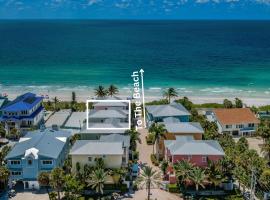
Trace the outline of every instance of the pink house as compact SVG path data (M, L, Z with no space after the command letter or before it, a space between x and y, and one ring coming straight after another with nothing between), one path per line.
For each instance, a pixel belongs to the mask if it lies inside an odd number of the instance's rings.
M222 148L218 142L214 140L194 140L192 136L178 136L177 135L176 140L166 140L164 141L165 149L165 159L171 163L173 164L178 162L179 161L183 160L187 160L193 164L194 166L205 167L206 167L208 163L207 161L209 160L213 161L217 161L223 158L225 154ZM170 183L175 183L176 180L173 172L169 172L169 179Z

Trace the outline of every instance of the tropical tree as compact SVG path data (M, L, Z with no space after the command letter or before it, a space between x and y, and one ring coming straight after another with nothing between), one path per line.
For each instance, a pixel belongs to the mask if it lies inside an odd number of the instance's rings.
M112 84L113 85L110 85L107 91L108 91L108 95L112 97L114 95L118 94L119 91L117 87Z
M101 168L94 170L90 175L88 181L87 179L88 185L89 186L93 189L95 189L96 192L101 195L102 193L103 195L103 191L104 187L108 174L108 172L105 172L104 169L99 169Z
M156 157L159 162L159 147L160 139L165 137L165 135L167 131L164 124L153 123L150 127L149 130L149 132L153 134L153 138L156 148ZM154 152L154 144L153 146L153 154Z
M182 161L178 161L175 165L174 163L174 167L176 175L176 176L178 179L179 183L184 184L184 186L186 186L185 183L187 181L190 179L190 174L194 167L193 164L186 160L180 160Z
M7 188L6 187L9 176L9 170L4 166L0 166L0 190L1 188L3 189Z
M64 171L60 168L56 168L52 170L50 176L50 184L52 188L56 190L58 198L58 200L62 199L61 198L60 193L62 190L65 182L64 175Z
M270 159L270 138L268 138L264 143L262 146L261 151L267 155L268 159Z
M245 137L241 137L238 141L236 145L237 150L240 152L245 152L249 147L249 145L247 139Z
M103 86L97 86L99 87L95 89L95 96L100 97L102 98L106 96L108 92L107 91Z
M97 158L95 159L96 165L95 164L96 168L97 169L104 169L105 165L104 160L101 158Z
M2 123L0 123L0 137L4 137L2 138L6 137L6 131Z
M230 100L226 99L224 99L223 104L224 108L233 108L233 104Z
M48 195L50 200L49 190L50 182L50 174L47 172L42 172L38 175L38 179L39 185L45 187Z
M216 187L220 185L225 179L225 177L223 173L222 174L222 169L221 165L218 164L220 163L211 162L213 161L208 161L208 166L206 170L207 177L210 182Z
M169 166L168 161L164 160L161 162L161 169L164 175L165 175L166 172L168 167Z
M196 191L198 191L200 186L204 188L204 184L203 184L206 179L205 170L202 169L198 167L196 167L191 171L190 176L190 180L192 180L192 181L195 185Z
M265 120L262 120L258 127L257 131L257 135L261 136L265 141L267 139L270 138L270 122Z
M172 88L168 88L165 92L164 90L163 96L166 97L166 98L168 101L169 104L171 102L171 98L179 96L178 95L178 94L175 89L171 87Z
M146 166L142 168L142 172L139 177L138 177L136 181L138 186L141 188L146 188L147 192L147 199L150 200L151 188L154 187L159 186L161 182L161 178L160 173L159 173L151 167L147 166Z
M0 152L0 166L3 164L4 160L4 159L11 150L11 146L4 145L6 146L2 147L1 151Z
M83 185L81 182L72 175L69 174L65 176L64 179L65 182L64 183L63 189L65 193L65 199L70 200L77 200L80 196L84 186Z
M13 128L11 129L9 134L11 138L16 139L18 139L20 135L19 131L15 128Z
M238 108L243 108L243 104L242 100L238 99L240 98L235 98L235 107Z
M141 143L140 134L140 133L133 128L131 129L126 131L126 132L130 137L130 147L132 151L136 151L137 143L137 142Z
M126 176L127 172L128 171L124 168L116 168L118 169L113 169L109 171L109 175L112 177L114 184L118 185L122 179Z
M73 90L72 94L71 107L72 111L75 111L77 109L75 108L76 102L76 94Z
M58 110L57 109L57 104L60 102L58 98L56 96L53 98L54 106L54 111Z

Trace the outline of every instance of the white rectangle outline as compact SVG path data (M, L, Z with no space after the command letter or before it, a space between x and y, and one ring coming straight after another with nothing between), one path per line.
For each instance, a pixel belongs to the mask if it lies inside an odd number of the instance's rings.
M87 100L86 103L86 129L89 130L127 130L131 129L131 100ZM94 102L124 102L129 104L129 114L128 127L126 128L89 128L89 103L93 103Z

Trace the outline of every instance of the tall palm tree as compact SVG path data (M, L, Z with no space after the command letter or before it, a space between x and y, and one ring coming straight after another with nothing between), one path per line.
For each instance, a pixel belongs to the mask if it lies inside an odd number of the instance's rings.
M59 200L61 199L60 193L64 185L65 180L64 179L64 171L60 168L56 168L52 170L50 176L50 185L55 189L57 193L58 199Z
M152 169L154 168L147 166L146 166L142 168L142 172L139 177L138 177L136 181L139 187L142 188L146 188L148 195L147 194L147 199L150 200L151 188L154 187L159 186L161 182L161 178L160 173L155 170Z
M149 129L149 132L153 134L153 138L156 148L156 157L159 162L159 156L160 152L159 151L159 147L160 139L165 137L165 135L167 131L164 124L153 123ZM153 146L153 154L154 152L154 144Z
M261 151L267 154L268 159L270 159L270 138L266 140L262 146Z
M58 98L56 96L53 98L54 106L54 107L55 112L57 108L57 104L60 102Z
M210 161L208 162L208 166L206 170L207 177L208 179L214 186L215 187L219 186L225 179L225 177L223 173L222 172L222 168L220 164L221 163L217 163Z
M130 137L130 146L131 150L135 151L137 146L137 142L141 143L140 133L133 128L131 129L126 131L126 132Z
M87 179L88 185L89 186L93 189L95 189L98 194L103 194L103 190L107 176L108 176L108 173L106 172L102 169L97 169L93 171L90 175L88 181Z
M193 164L186 160L180 160L182 161L178 161L175 165L174 163L174 167L176 175L176 176L181 184L184 184L185 188L186 186L185 182L189 180L190 178L190 174L194 167Z
M107 91L103 86L97 86L99 87L95 89L95 94L97 97L101 97L101 98L106 96L108 92Z
M164 91L163 96L167 98L169 104L171 102L171 98L174 97L178 97L178 94L175 89L171 87L172 88L168 88L168 90Z
M196 167L191 171L190 176L190 178L193 182L195 184L196 190L197 191L199 190L199 186L203 187L204 189L204 185L203 184L206 179L205 170L202 169L198 167Z
M49 197L50 200L49 190L50 180L50 174L47 172L41 172L38 176L38 181L40 186L44 186L46 189L47 193Z
M119 91L117 87L112 84L113 85L110 85L107 91L108 91L108 95L112 97L114 95L118 94Z

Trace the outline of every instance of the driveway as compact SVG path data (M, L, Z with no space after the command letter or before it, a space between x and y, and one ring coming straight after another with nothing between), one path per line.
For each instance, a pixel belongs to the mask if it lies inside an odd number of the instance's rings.
M170 193L159 189L152 189L151 192L152 193L151 198L153 200L182 200L179 195ZM131 200L129 199L136 200L143 200L147 198L147 191L144 189L135 192L135 196L132 198L127 198L123 200Z

